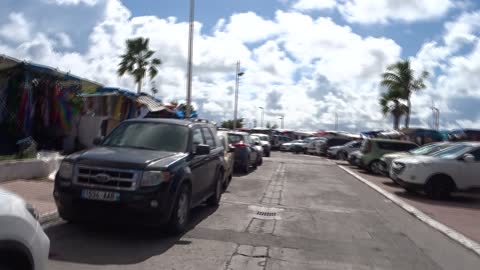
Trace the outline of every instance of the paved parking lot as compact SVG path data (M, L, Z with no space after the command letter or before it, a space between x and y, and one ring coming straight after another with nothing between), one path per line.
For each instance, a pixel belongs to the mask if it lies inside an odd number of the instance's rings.
M383 189L399 197L406 202L438 221L480 243L480 193L459 193L453 194L449 200L443 201L437 201L429 199L421 193L409 193L395 183L387 177L383 176L376 176L356 167L350 165L346 162L340 161L336 161L337 164L342 165L354 171L363 178L377 185Z
M218 208L202 206L194 209L191 227L186 234L179 236L168 236L157 230L136 227L89 225L78 225L59 222L48 227L46 231L51 240L51 257L49 269L116 269L225 269L325 269L329 270L356 269L446 269L478 269L480 257L407 213L381 195L342 170L333 162L317 157L287 153L274 153L272 158L265 158L264 165L247 175L236 175Z

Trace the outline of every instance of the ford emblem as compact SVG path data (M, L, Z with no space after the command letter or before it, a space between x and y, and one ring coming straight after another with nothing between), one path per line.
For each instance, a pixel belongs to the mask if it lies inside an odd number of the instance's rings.
M101 183L105 183L109 181L110 181L110 176L108 174L100 173L102 174L97 174L95 177L96 180Z

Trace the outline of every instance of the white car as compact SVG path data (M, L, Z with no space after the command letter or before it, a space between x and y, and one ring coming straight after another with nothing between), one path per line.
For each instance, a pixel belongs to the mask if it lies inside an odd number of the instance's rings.
M270 138L268 135L264 134L257 133L255 134L251 134L251 136L254 136L259 138L261 143L261 145L263 148L263 152L265 157L270 157L271 153L271 149Z
M18 196L12 193L0 188L0 269L17 270L46 270L50 245L50 241L37 221L38 215L35 209Z
M414 156L406 158L397 159L393 161L389 176L408 191L417 190L424 191L431 199L440 199L447 198L453 191L465 191L471 189L480 188L480 183L479 179L480 171L480 142L465 142L461 143L456 143L451 146L444 149L429 156Z
M342 146L341 147L337 152L337 155L339 159L344 160L348 160L348 158L349 154L360 149L362 142L362 141L358 140L360 141L352 141Z
M295 145L302 145L302 146L306 143L302 140L295 140L290 142L284 143L280 146L280 150L283 151L291 151L292 147Z

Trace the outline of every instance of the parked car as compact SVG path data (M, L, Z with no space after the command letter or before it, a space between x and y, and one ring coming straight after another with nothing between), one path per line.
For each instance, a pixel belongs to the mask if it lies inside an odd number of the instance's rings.
M348 160L349 164L355 166L359 166L360 162L361 159L363 154L362 153L360 150L358 150L351 152L348 156Z
M95 139L97 147L67 156L62 162L55 179L54 196L60 217L68 221L102 221L118 223L137 223L153 225L167 224L167 229L175 234L184 231L188 225L190 209L206 201L208 205L218 206L221 197L225 176L224 151L221 143L218 139L214 126L208 123L169 119L135 119L122 122L105 139Z
M453 145L435 153L429 156L413 156L394 160L390 172L393 178L403 187L408 191L418 190L423 191L432 199L443 199L449 197L452 192L457 191L464 191L480 188L480 184L478 176L480 175L480 142L462 142Z
M307 155L308 154L316 154L317 150L317 145L322 143L328 139L325 137L317 137L317 139L315 140L310 141L306 146Z
M242 132L228 132L228 138L229 142L235 147L234 163L236 168L239 168L242 172L247 173L250 171L250 167L257 167L261 161L262 156L262 152L258 150L255 146L253 141L248 133Z
M41 226L38 222L38 214L34 208L18 196L6 190L0 188L0 269L19 270L46 270L50 246L50 241L44 232Z
M228 132L224 131L219 131L218 130L217 135L222 146L224 150L225 170L224 190L226 190L231 181L233 177L234 161L234 157L235 147L231 144L229 143L228 138Z
M263 160L264 150L261 141L258 137L250 135L250 138L253 142L253 147L259 154L259 158L257 162L257 166L259 166L263 164Z
M374 174L381 174L382 172L381 166L382 167L380 159L383 155L395 152L408 151L418 147L416 144L408 141L404 141L387 139L376 139L368 138L363 141L361 148L362 154L363 154L360 160L359 166L365 169Z
M349 154L360 149L362 142L363 141L355 140L357 141L352 141L347 143L339 148L337 152L337 158L343 160L348 160L348 158Z
M262 134L251 134L251 136L255 136L259 138L261 143L261 145L263 148L263 155L266 157L270 157L271 153L271 148L270 139L268 135Z
M323 156L327 155L327 152L328 148L335 146L343 145L354 140L351 138L330 138L316 145L316 154L319 155Z
M452 145L450 142L438 142L436 143L432 143L413 149L409 151L397 152L392 153L383 155L380 160L381 160L381 170L383 174L388 176L389 174L392 161L395 159L406 157L414 155L429 155Z
M302 140L295 140L290 142L284 143L280 146L280 150L283 151L291 151L293 146L296 145L300 145L302 148L305 144L306 143Z

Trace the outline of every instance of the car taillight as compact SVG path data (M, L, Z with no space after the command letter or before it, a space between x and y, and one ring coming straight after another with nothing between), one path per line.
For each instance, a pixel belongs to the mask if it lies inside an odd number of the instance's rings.
M236 148L244 148L248 146L243 142L245 141L241 141L232 145Z

